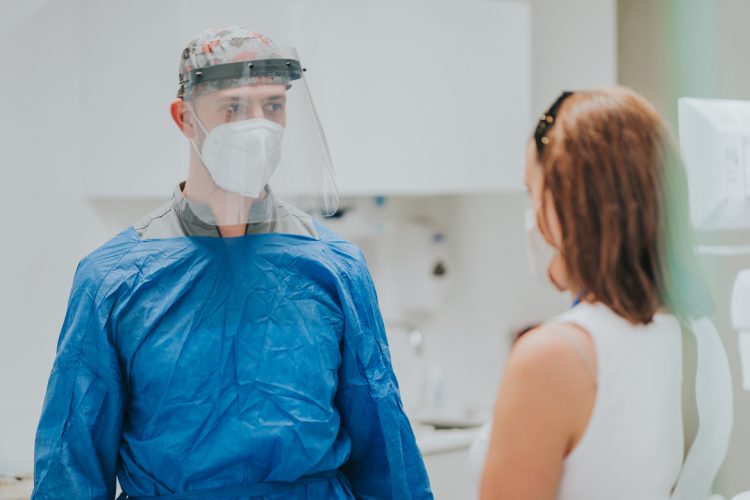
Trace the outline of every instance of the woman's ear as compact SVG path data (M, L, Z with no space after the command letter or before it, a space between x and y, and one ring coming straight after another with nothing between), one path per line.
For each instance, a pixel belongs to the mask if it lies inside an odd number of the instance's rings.
M185 104L182 98L177 98L170 104L170 112L173 120L178 127L187 138L193 138L194 134L194 128L191 120L185 110Z

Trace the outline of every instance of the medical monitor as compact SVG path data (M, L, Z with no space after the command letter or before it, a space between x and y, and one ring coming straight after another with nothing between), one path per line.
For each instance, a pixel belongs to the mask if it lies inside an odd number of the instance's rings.
M680 147L688 178L692 222L695 229L708 231L742 229L750 229L750 101L681 98L678 102L679 130Z

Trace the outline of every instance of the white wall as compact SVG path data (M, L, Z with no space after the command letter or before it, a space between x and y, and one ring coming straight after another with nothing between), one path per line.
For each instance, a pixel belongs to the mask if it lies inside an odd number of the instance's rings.
M31 471L33 437L70 285L77 260L115 232L82 197L78 162L80 155L78 138L73 134L78 126L79 93L75 69L77 27L75 12L62 2L36 2L37 9L25 10L19 6L16 25L2 27L0 43L9 48L3 58L7 73L0 83L0 135L3 153L0 169L0 211L3 215L2 243L0 250L0 315L3 319L0 329L0 437L0 474ZM117 105L113 101L113 111L116 116Z
M15 25L0 24L0 40L5 48L3 66L16 72L0 80L0 141L3 147L0 190L0 213L5 215L0 256L0 317L4 318L0 330L0 442L0 474L29 473L32 468L33 438L76 261L157 204L159 200L103 201L94 203L84 198L79 170L80 154L76 133L80 98L77 75L69 70L75 61L76 17L68 2L34 2ZM427 212L436 216L444 227L455 255L455 284L446 310L424 326L426 341L461 400L476 408L491 406L508 346L508 330L531 320L539 320L566 306L565 301L530 282L523 245L522 219L526 201L523 192L505 195L392 201L393 208L409 213ZM614 0L533 0L533 112L542 112L560 90L615 82ZM101 106L112 106L115 119L122 103L114 96ZM480 90L492 91L491 82Z
M450 259L447 267L451 283L443 307L432 318L410 318L408 326L421 329L424 336L422 356L415 356L406 336L409 330L404 324L387 325L396 368L408 409L421 402L410 399L419 383L429 385L434 367L439 367L439 376L443 379L442 404L434 408L427 408L427 414L456 417L466 414L471 417L491 412L501 372L513 334L523 327L540 322L569 305L569 299L532 279L527 260L523 214L527 206L526 194L520 192L507 194L420 198L388 198L383 208L376 210L377 222L397 217L406 220L426 220L435 225L445 236ZM420 403L430 406L432 394L422 394L426 398ZM390 293L389 289L381 287L377 290L380 296ZM410 363L419 365L416 370Z

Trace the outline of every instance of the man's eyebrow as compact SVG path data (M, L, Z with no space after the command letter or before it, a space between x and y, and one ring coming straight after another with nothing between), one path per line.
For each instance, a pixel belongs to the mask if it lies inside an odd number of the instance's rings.
M228 95L229 96L221 96L216 100L220 103L231 102L235 103L246 99L245 97ZM263 97L263 99L267 101L276 101L285 100L286 97L285 94L277 94L273 95Z

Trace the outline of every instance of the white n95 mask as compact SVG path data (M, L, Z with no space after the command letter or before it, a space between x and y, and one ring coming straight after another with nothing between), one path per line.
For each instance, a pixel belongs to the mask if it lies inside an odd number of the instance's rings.
M535 210L528 208L525 213L525 224L529 261L532 274L540 283L550 285L554 284L550 278L549 271L552 263L557 253L557 249L546 240L539 229Z
M261 118L224 123L213 128L210 132L206 131L202 123L198 122L206 134L199 156L217 186L227 191L250 197L258 197L274 173L280 161L284 127L274 122Z

